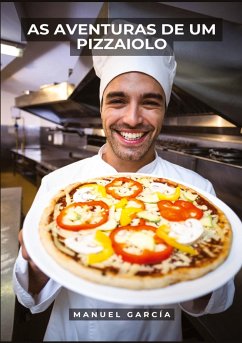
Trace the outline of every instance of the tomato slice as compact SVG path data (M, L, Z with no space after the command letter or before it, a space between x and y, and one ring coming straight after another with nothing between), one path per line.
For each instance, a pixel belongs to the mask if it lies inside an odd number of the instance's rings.
M161 216L166 219L172 221L183 221L190 218L199 219L203 216L203 211L198 208L194 205L191 202L182 200L178 200L174 202L167 200L162 200L158 202L158 206Z
M82 229L88 229L97 227L107 222L109 214L109 207L105 202L101 201L90 201L86 202L79 202L73 203L63 209L57 217L56 220L58 226L64 229L74 231L78 231Z
M106 192L111 195L116 199L120 199L124 198L129 199L136 197L138 194L142 192L143 188L142 184L134 180L130 179L126 177L118 177L120 178L116 178L108 184L106 186ZM124 192L125 187L126 188L126 192Z
M110 235L110 240L111 238L113 248L116 254L121 256L124 261L132 263L141 264L154 264L159 263L164 260L168 258L171 254L173 250L173 248L165 243L165 242L156 235L154 237L155 244L160 244L162 243L166 248L160 251L156 251L145 249L139 254L131 253L126 251L125 248L129 247L128 243L119 243L116 239L118 233L124 230L139 232L143 230L148 231L152 231L156 234L156 228L151 226L145 225L140 225L138 226L130 226L120 227L113 230Z

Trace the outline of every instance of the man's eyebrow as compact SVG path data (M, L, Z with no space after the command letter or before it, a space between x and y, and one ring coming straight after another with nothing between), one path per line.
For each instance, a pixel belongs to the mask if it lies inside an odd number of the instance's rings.
M144 99L149 99L151 98L159 100L163 102L164 100L164 96L163 98L162 94L153 92L148 92L150 93L145 93L140 96ZM112 91L114 92L110 92L106 95L106 99L109 100L116 97L127 97L127 93L126 95L125 92L121 91Z
M142 95L143 100L144 99L151 98L159 100L164 101L164 96L163 98L162 94L158 93L154 93L152 92L150 93L146 93Z
M126 96L124 92L116 91L118 92L109 92L106 96L107 99L111 99L115 97L124 97Z

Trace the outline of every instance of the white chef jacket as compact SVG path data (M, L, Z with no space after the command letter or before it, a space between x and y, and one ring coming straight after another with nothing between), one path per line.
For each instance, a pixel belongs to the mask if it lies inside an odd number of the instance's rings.
M28 291L28 263L24 260L20 251L19 255L16 261L13 274L13 286L19 302L33 313L41 312L48 308L51 303L55 301L45 335L44 340L49 341L169 341L182 341L181 316L181 309L193 316L198 316L210 313L218 313L224 311L232 304L234 293L234 284L232 280L222 287L214 291L206 307L194 310L190 301L182 304L159 305L159 299L157 299L157 306L152 306L148 308L173 308L175 312L175 320L163 320L91 320L69 321L69 308L92 309L113 308L136 308L147 309L147 306L134 306L117 304L99 300L78 294L63 287L51 279L47 283L38 295L33 297ZM48 192L55 194L60 188L84 178L89 178L117 174L116 170L102 159L102 155L105 144L97 155L68 165L53 172L44 177L35 199L27 216L33 215L36 210L41 199L45 199ZM156 158L149 164L141 168L138 172L166 178L172 178L193 185L213 194L215 194L210 182L194 172L164 160L156 154Z

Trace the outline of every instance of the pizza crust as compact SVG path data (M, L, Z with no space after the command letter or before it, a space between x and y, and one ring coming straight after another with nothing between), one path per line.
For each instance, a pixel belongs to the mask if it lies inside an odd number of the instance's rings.
M232 232L231 227L224 213L214 205L218 213L220 230L223 232L223 243L217 258L205 259L205 262L201 261L198 266L179 267L169 271L167 274L133 275L122 273L117 273L109 268L99 269L99 267L90 266L86 266L77 261L72 257L60 251L55 245L51 234L48 227L49 221L55 208L57 201L67 193L71 191L82 183L75 183L60 191L52 200L50 204L45 210L42 215L39 227L39 231L41 242L48 253L59 265L67 270L71 273L86 280L100 284L116 287L139 290L146 289L152 289L165 287L180 282L196 279L210 272L218 267L227 257L229 253L232 241ZM208 202L210 201L203 196L199 195ZM152 180L159 180L155 176ZM180 186L184 188L181 184Z

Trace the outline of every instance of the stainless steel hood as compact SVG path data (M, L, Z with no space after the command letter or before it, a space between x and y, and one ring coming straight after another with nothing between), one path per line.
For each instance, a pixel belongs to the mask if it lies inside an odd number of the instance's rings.
M101 128L101 121L99 109L99 80L96 76L93 67L83 80L76 87L73 83L65 82L48 85L41 87L39 91L27 93L15 98L15 106L40 117L67 128ZM168 107L163 127L163 131L167 132L172 131L173 133L178 132L185 131L213 133L234 134L239 134L240 130L239 123L234 124L225 116L212 107L173 84L173 86L170 103Z
M40 117L62 126L66 128L71 127L79 128L92 127L101 127L101 121L99 111L98 98L93 102L93 94L98 93L99 82L98 79L94 80L92 76L94 72L92 70L76 88L74 84L69 82L65 82L43 86L39 90L34 92L30 91L16 98L15 99L15 106Z

